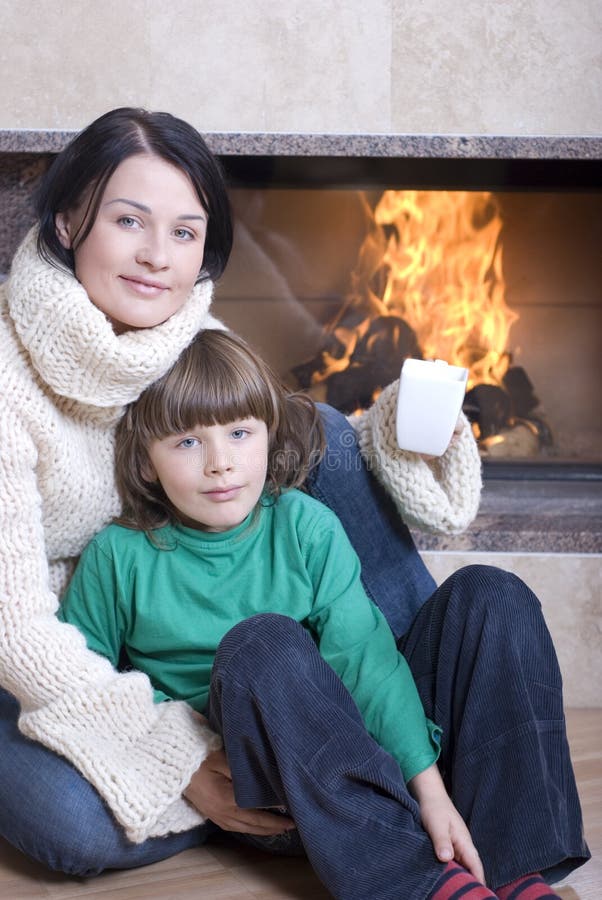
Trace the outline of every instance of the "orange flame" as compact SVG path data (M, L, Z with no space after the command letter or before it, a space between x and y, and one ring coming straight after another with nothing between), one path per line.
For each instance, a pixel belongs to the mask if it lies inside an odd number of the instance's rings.
M468 387L481 383L499 384L511 361L507 349L510 329L517 316L505 303L500 236L502 222L495 198L490 192L389 190L384 192L373 213L366 201L366 210L370 217L369 233L362 244L346 301L331 329L347 351L344 358L332 358L330 372L343 370L357 342L365 334L374 316L399 316L412 328L425 358L439 358L469 369ZM365 318L352 328L342 326L350 306L363 311Z

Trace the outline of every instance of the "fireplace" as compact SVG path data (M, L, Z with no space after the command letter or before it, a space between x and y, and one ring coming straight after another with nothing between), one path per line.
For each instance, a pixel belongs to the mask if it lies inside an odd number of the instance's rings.
M228 270L217 288L215 310L228 325L251 340L292 387L303 389L349 413L366 406L398 373L405 356L439 357L471 369L465 409L480 444L486 477L586 479L602 478L602 416L597 394L602 381L602 196L599 164L584 160L430 160L358 157L240 156L223 157L231 181L236 243Z
M485 474L495 478L602 479L602 421L597 392L602 379L602 140L598 138L529 138L379 135L214 135L207 136L210 146L222 159L230 182L235 221L235 245L230 265L216 292L215 312L259 349L292 387L302 387L350 413L366 405L382 385L397 376L404 355L440 357L473 368L465 407L481 445ZM0 201L6 213L0 224L0 272L5 272L16 246L34 218L28 203L36 181L54 154L71 138L70 132L0 132ZM455 330L463 305L469 307L474 320L459 335ZM453 321L443 315L455 291ZM402 269L392 276L392 255Z

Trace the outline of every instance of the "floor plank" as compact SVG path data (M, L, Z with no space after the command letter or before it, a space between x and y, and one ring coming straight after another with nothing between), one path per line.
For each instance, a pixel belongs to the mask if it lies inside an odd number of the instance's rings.
M28 859L0 840L0 897L9 900L72 900L77 897L93 900L199 900L284 900L325 900L328 896L304 860L271 857L251 849L230 846L227 842L211 844L207 847L187 851L171 859L141 869L106 873L93 879L76 879L49 872ZM602 709L590 710L570 710L567 715L570 746L583 806L586 834L594 858L557 888L563 900L599 900L602 896Z

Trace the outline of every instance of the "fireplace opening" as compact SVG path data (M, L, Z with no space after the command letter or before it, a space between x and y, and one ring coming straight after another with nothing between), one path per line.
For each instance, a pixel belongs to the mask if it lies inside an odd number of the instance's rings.
M303 389L349 414L366 407L384 386L397 377L405 357L440 358L469 369L469 383L464 408L478 440L486 477L602 478L602 408L598 396L602 375L602 201L598 172L576 164L521 166L515 161L503 171L496 160L488 169L475 160L451 177L444 164L443 175L408 165L408 160L371 160L362 173L356 160L287 159L280 174L268 160L226 158L235 224L234 251L225 275L217 287L215 311L228 325L253 342L290 386Z

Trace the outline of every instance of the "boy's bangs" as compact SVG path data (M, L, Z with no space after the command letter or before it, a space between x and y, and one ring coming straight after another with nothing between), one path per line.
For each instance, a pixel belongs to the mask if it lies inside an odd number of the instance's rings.
M275 399L270 388L262 379L258 379L257 372L246 371L241 365L233 365L233 359L228 360L227 366L214 355L212 359L181 373L174 384L169 377L156 393L151 390L153 409L148 409L144 416L147 433L152 422L152 439L162 439L168 435L186 432L197 426L210 426L216 424L226 424L240 419L255 418L265 422L270 430L275 420Z

